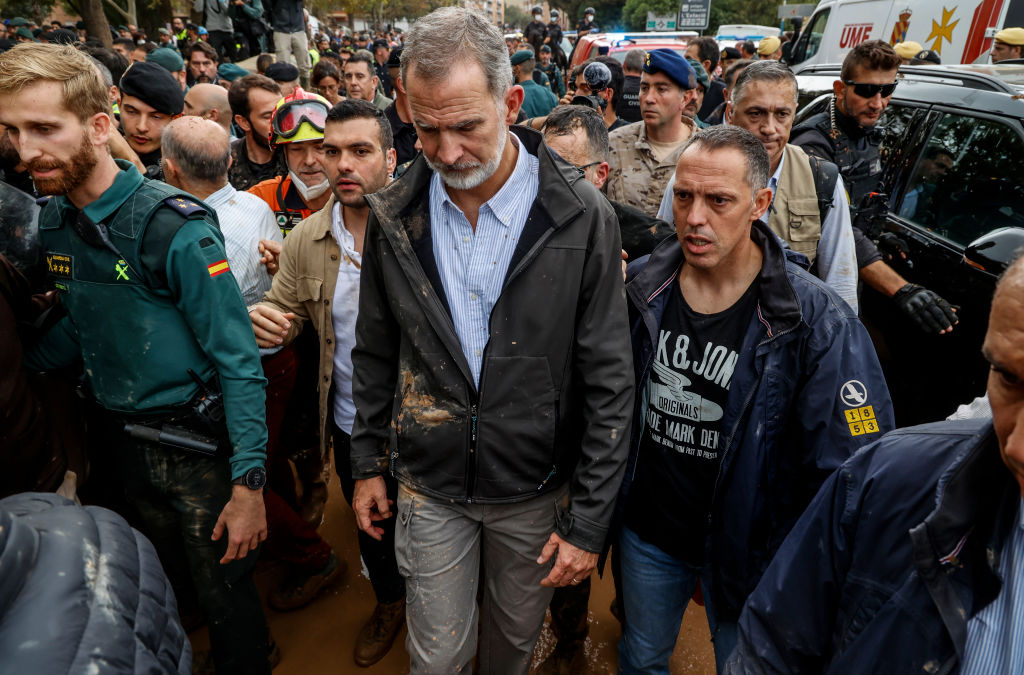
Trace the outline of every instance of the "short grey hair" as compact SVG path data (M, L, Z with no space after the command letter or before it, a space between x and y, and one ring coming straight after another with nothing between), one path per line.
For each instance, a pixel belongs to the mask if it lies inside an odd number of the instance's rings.
M603 117L594 109L586 106L576 105L560 105L553 109L547 116L542 129L545 138L572 135L578 129L583 129L588 143L587 162L602 161L610 161L609 135Z
M478 64L485 74L488 90L499 105L513 84L508 52L502 33L483 15L476 11L458 7L442 7L415 21L408 34L401 56L401 75L403 82L408 82L409 66L414 66L416 76L432 83L441 82L449 75L454 65L470 61Z
M790 69L779 61L769 60L759 60L750 64L738 75L730 93L730 100L737 104L743 97L745 88L753 82L787 83L792 87L794 104L798 101L798 86L796 77Z
M226 131L220 125L216 125L223 135L223 142L208 144L205 138L191 136L184 127L172 123L165 127L161 136L161 146L162 156L170 159L177 164L188 178L197 181L220 184L226 180L231 157L230 139Z
M642 49L638 48L634 48L629 50L626 54L622 63L623 70L627 69L633 72L642 72L643 64L646 52Z
M751 190L752 202L758 191L765 188L771 174L769 157L763 143L750 132L740 127L729 125L716 125L696 132L687 141L681 154L693 147L711 152L720 150L735 149L743 155L746 161L746 180Z

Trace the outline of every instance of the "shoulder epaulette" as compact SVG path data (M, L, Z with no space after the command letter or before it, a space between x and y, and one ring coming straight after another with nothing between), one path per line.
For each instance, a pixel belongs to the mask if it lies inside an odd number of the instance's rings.
M179 214L187 218L190 218L197 215L205 215L208 211L201 205L193 200L182 197L171 197L163 200L163 203Z

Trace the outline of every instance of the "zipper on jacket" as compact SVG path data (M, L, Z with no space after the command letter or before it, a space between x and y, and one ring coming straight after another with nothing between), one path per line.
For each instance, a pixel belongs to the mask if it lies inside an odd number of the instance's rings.
M395 467L398 456L397 450L393 450L390 454L390 472L394 477L395 471Z
M557 469L558 468L553 464L551 470L545 479L538 485L537 490L538 491L542 490L545 485L555 476Z
M478 407L476 403L472 403L470 410L470 437L469 452L467 474L467 503L473 503L473 487L475 483L476 463L477 441Z
M732 444L739 426L739 421L743 419L750 405L757 388L756 387L751 390L744 402L734 423L733 427L722 448L717 475L713 489L711 507L708 516L708 521L709 527L712 523L714 510L714 505L716 501L723 469L725 456ZM764 346L792 332L797 327L795 326L787 330L772 336L768 337L757 344L755 352ZM754 310L759 312L759 303Z

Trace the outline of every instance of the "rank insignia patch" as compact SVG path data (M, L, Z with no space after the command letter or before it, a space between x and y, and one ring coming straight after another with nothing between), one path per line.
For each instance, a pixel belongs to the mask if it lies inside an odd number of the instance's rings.
M60 278L71 279L73 272L73 259L70 255L55 253L46 253L46 263L49 274Z

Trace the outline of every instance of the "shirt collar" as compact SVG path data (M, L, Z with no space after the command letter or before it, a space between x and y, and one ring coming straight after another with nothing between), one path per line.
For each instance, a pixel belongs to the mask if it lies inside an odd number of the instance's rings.
M93 222L100 222L116 211L137 189L143 183L143 177L132 163L121 160L116 160L119 170L111 186L105 190L99 198L86 206L83 211ZM71 203L66 196L61 198L67 201L67 205L71 207Z
M207 198L203 200L207 205L214 209L218 208L223 204L227 203L234 195L236 190L230 183L226 183L223 187L207 196Z
M786 150L784 149L778 166L776 170L769 180L768 185L772 190L774 196L785 161L786 155Z
M522 186L529 171L529 163L527 157L527 151L515 134L509 132L509 138L508 142L514 144L518 150L516 162L512 174L495 194L481 206L481 211L486 207L506 227L510 227L513 216L517 208ZM443 204L461 212L457 205L450 199L445 185L439 174L435 173L433 180L437 180Z

